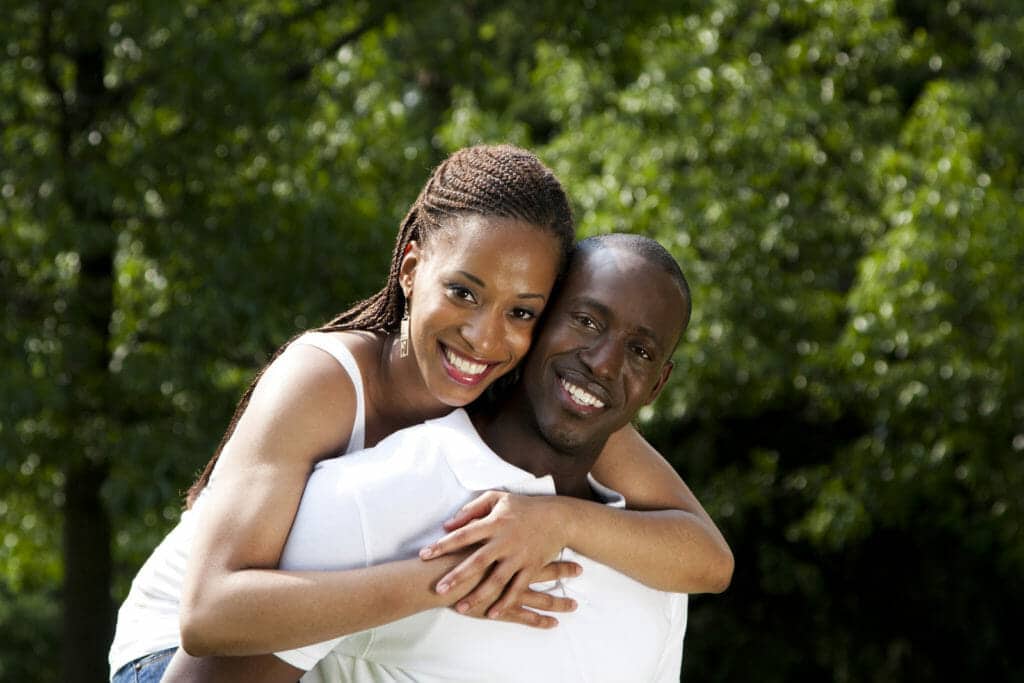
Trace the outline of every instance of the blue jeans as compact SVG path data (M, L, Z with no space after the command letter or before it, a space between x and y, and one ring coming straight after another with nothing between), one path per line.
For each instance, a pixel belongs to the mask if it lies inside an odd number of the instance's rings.
M115 673L112 679L112 683L159 683L177 648L170 648L140 658L125 665Z

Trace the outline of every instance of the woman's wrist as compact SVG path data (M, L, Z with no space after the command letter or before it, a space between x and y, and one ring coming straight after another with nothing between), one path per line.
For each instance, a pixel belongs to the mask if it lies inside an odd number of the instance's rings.
M544 497L549 517L548 526L555 533L554 538L557 542L559 550L566 547L573 547L579 529L578 499L566 496L557 495L557 496Z

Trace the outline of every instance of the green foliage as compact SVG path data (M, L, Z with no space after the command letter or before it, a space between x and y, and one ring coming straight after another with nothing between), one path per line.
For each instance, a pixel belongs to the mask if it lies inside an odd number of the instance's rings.
M695 313L668 389L640 421L722 525L737 555L737 577L725 596L694 600L684 671L693 680L1011 680L1010 617L1021 610L1024 387L1014 362L1024 357L1024 178L1024 128L1024 14L1016 2L642 2L626 13L609 3L452 3L178 2L20 3L0 26L0 361L5 401L0 402L0 623L11 637L0 654L0 678L54 680L58 633L57 593L75 559L61 555L61 524L77 471L104 471L99 494L112 522L114 573L104 591L120 601L136 568L177 517L182 492L211 453L250 377L279 344L380 286L397 224L434 163L453 148L482 141L509 140L538 150L569 188L583 235L622 229L655 236L680 258L694 291Z

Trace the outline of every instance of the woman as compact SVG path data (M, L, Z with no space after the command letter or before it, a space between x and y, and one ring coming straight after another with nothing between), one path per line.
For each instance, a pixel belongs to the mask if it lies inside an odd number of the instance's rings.
M460 610L549 628L555 620L526 609L566 610L572 606L526 590L531 581L568 575L573 567L546 563L566 544L657 588L693 592L723 589L731 574L731 554L709 518L671 468L631 429L617 436L603 455L597 473L647 512L615 511L569 499L546 501L488 493L450 524L455 533L424 552L424 557L444 556L441 572L457 564L447 553L487 540L442 580L435 562L409 562L401 575L382 576L372 568L351 572L289 573L275 569L308 473L318 459L373 444L391 432L471 402L526 354L533 329L572 243L571 213L560 183L531 153L505 146L471 148L456 153L437 168L403 222L386 287L312 336L293 342L265 369L241 404L219 452L189 495L194 507L141 571L121 612L111 656L112 671L128 677L143 669L139 659L149 657L156 675L168 661L151 654L177 647L177 613L186 650L197 655L241 655L267 652L322 640L396 619L431 606L403 596L402 587L436 585L437 595L464 596L489 569L489 577L455 605ZM190 542L187 578L180 576ZM203 524L193 521L201 508Z

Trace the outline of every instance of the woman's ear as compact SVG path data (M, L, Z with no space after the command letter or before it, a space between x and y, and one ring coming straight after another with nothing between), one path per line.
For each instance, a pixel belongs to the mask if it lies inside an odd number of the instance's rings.
M418 243L415 241L411 241L406 245L400 266L399 275L399 282L404 295L407 300L411 295L416 270L420 261L421 253Z

